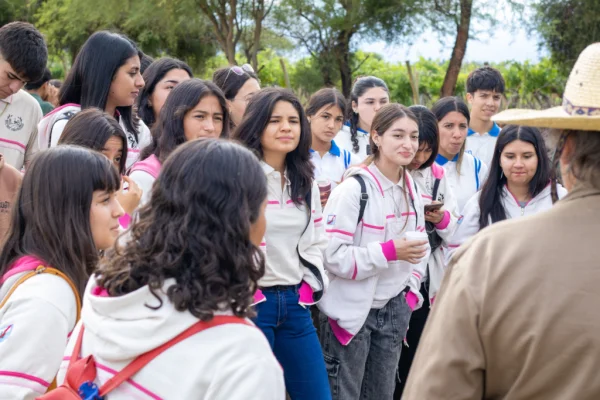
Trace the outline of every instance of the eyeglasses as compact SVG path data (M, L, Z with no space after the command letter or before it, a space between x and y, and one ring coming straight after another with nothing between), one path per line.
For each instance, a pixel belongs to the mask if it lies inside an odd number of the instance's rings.
M247 64L243 64L241 67L236 65L237 66L231 66L224 81L222 82L224 83L226 82L231 72L234 72L236 75L241 76L245 74L246 73L253 73L255 72L251 65Z

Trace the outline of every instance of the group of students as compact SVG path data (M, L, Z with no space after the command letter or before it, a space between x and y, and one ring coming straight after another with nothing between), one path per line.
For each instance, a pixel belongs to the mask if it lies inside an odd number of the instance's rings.
M548 151L539 129L510 125L500 128L491 118L499 110L505 83L498 71L486 66L470 73L467 84L467 104L458 97L443 97L430 108L393 103L385 82L373 76L356 79L349 102L334 88L320 89L304 107L294 93L278 88L263 88L250 65L219 68L211 81L195 79L186 63L166 57L153 62L142 72L142 53L130 39L116 33L96 32L84 43L59 93L60 105L40 120L30 146L16 146L26 170L14 201L0 257L0 397L30 399L43 395L54 383L83 391L72 370L93 356L95 390L111 399L203 398L210 399L308 399L388 399L400 396L429 310L434 304L448 263L459 245L490 224L552 208ZM47 60L19 59L41 49L42 37L30 24L12 23L0 28L0 91L8 108L25 93L19 90L23 82L38 78ZM5 79L13 81L10 94L2 92ZM120 385L105 389L105 383L120 377ZM43 150L29 160L28 150ZM0 138L2 152L10 139ZM140 364L133 373L127 365Z

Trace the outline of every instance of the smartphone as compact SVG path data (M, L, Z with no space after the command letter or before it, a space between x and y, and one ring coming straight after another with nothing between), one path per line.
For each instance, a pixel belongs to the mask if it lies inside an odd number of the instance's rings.
M424 206L425 212L431 212L440 210L444 205L443 203L438 203L434 204L429 204Z

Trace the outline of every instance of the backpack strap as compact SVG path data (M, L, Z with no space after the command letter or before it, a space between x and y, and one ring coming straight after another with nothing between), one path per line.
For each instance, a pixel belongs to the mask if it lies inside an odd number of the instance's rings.
M36 268L36 269L29 272L24 275L17 280L12 286L0 303L0 309L4 306L10 297L19 286L26 281L31 278L42 273L47 273L58 276L67 282L71 288L75 296L76 302L77 312L76 321L80 320L81 306L81 301L78 290L69 278L59 270L41 265Z
M251 326L255 326L242 318L233 316L215 316L211 321L199 321L172 339L155 349L141 355L114 376L105 382L99 390L99 396L104 396L108 393L113 390L134 375L150 362L162 353L180 342L204 330L221 325L228 324L241 324ZM76 350L81 350L81 341L83 334L84 327L82 326L76 344ZM71 361L79 356L79 351L76 354L74 349L74 357L72 356Z
M359 175L353 175L352 177L356 179L359 183L361 189L360 206L359 214L357 224L358 225L363 218L368 199L369 197L366 189L366 185L363 177Z

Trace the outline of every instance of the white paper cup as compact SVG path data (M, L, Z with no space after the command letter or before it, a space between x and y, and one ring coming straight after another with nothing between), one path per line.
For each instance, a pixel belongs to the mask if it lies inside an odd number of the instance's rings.
M428 236L426 232L408 231L409 232L405 232L404 237L409 241L419 241L428 240Z

